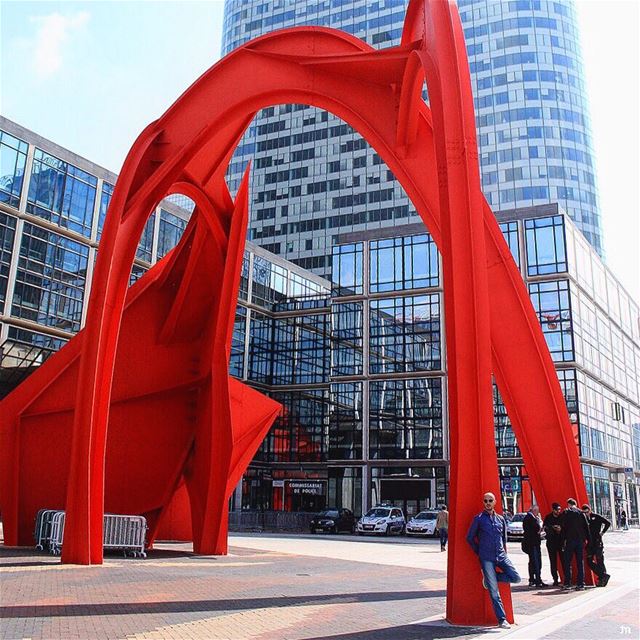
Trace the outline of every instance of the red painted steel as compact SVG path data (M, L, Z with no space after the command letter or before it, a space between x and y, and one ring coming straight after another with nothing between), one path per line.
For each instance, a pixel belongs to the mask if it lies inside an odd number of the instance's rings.
M96 563L102 562L102 509L152 514L152 533L176 490L189 489L195 550L212 554L226 552L226 499L274 418L277 405L226 375L246 216L246 177L234 206L224 184L224 171L240 138L258 109L284 102L311 104L332 112L356 128L380 154L405 189L443 254L450 408L452 522L449 558L447 619L458 624L493 623L487 595L481 588L479 567L462 538L487 489L499 495L491 409L491 371L498 382L541 509L569 496L587 500L576 445L555 370L528 294L495 219L480 190L470 82L464 43L455 4L438 0L410 1L401 46L377 51L351 36L330 29L306 27L280 31L244 44L211 68L159 119L144 129L127 157L115 189L103 232L85 329L1 404L2 471L0 490L7 544L24 543L36 508L62 506L65 472L70 468L66 496L67 519L63 562ZM127 293L128 279L139 237L153 207L169 191L182 191L197 201L196 212L179 247ZM419 95L426 77L432 112ZM51 441L58 443L55 461L49 453ZM505 603L512 618L509 594L504 590ZM52 466L57 480L47 487Z

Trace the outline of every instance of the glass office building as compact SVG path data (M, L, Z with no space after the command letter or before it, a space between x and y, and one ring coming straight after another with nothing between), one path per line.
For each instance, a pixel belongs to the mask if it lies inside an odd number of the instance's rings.
M390 228L340 234L332 251L333 280L330 293L317 292L312 298L276 302L251 311L245 336L250 361L245 369L246 379L283 402L286 416L274 427L246 475L234 507L250 510L312 510L324 505L340 505L358 512L380 501L390 501L411 514L447 499L448 459L447 375L440 257L433 242L420 223ZM581 456L588 492L595 509L611 518L623 508L637 521L640 462L640 323L639 310L571 220L556 204L502 211L497 216L532 299L558 373ZM495 435L505 507L515 513L528 505L533 497L528 477L498 389L494 389ZM265 296L248 293L246 299L265 301ZM275 268L281 258L269 257Z
M357 513L382 500L393 502L410 514L448 499L447 369L444 330L441 261L434 243L420 222L395 227L345 232L336 236L330 259L334 281L328 281L252 243L246 243L229 372L281 402L285 410L261 446L234 495L233 508L239 512L257 510L312 511L331 504L350 508ZM529 290L556 366L581 454L588 491L597 511L609 516L622 507L637 522L640 472L640 311L568 216L554 204L499 212L497 218ZM0 118L0 398L83 327L99 237L116 176L8 120ZM531 490L506 411L495 389L496 442L505 507L515 512L530 502ZM187 224L189 213L164 201L151 216L139 245L132 281L175 246Z
M467 42L475 99L483 190L494 210L557 202L568 213L599 253L603 252L590 133L574 5L566 0L460 0L459 5ZM420 220L402 189L376 153L349 125L318 108L291 104L266 108L255 117L234 157L229 174L232 189L236 187L248 160L253 160L250 240L326 278L331 278L331 251L337 236L346 232L389 227ZM223 54L250 39L277 29L302 25L319 25L344 30L381 49L399 43L407 0L306 0L226 0L223 39Z
M98 166L0 116L0 346L2 350L2 366L0 370L0 396L17 383L29 368L42 363L50 353L65 344L84 324L93 270L106 212L117 176ZM141 238L131 276L132 283L175 246L187 224L188 214L170 202L163 202L150 217Z

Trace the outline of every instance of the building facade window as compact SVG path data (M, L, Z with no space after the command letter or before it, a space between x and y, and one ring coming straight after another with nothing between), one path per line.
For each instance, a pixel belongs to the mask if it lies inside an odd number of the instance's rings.
M340 296L357 295L363 293L363 243L355 243L353 244L345 244L334 246L332 256L332 267L333 295Z
M330 388L331 410L329 421L329 447L328 456L330 460L357 460L363 458L362 439L363 427L362 382L332 383Z
M312 389L270 393L273 399L283 404L285 411L277 419L264 442L256 458L270 462L323 462L328 458L326 449L329 412L328 389Z
M247 309L239 304L236 308L232 340L229 368L229 373L235 377L242 378L244 374L245 348L246 332L246 323Z
M515 262L519 269L521 268L520 257L520 252L518 234L518 225L517 221L510 221L508 222L500 223L500 228L510 250Z
M347 303L333 304L331 308L331 376L343 376L362 375L363 371L363 302L349 302Z
M369 420L370 450L370 459L439 459L443 457L442 400L442 378L424 378L412 380L387 380L370 382L370 413Z
M418 288L435 287L439 285L438 253L434 242L428 234L400 237L374 241L370 241L370 292L375 293Z
M569 280L546 282L535 282L529 284L529 293L548 345L552 357L555 362L565 362L575 360L573 341L573 331L571 317L571 309L569 295Z
M252 279L252 302L264 307L269 307L276 302L286 300L287 296L287 270L281 266L277 265L258 255L254 255Z
M271 378L272 348L272 319L266 315L252 310L250 318L249 363L248 376L250 380L267 384L269 383Z
M446 468L439 466L411 466L371 467L371 504L375 505L380 503L389 504L401 509L408 519L425 509L437 509L439 505L448 503L447 495Z
M370 302L370 352L369 369L372 374L412 371L438 370L442 368L441 356L440 307L439 294L412 296L374 300Z
M362 481L363 471L362 467L329 467L328 472L328 484L327 505L339 505L343 508L348 508L357 516L362 515Z
M28 147L27 143L5 132L0 130L0 202L4 203L17 209L19 206L20 198L24 181L24 176Z
M27 211L59 226L79 233L87 237L91 237L94 204L97 190L97 178L90 174L39 149L35 150L27 201Z
M80 331L89 250L87 246L73 241L28 223L24 227L11 312L14 316L74 333Z
M243 256L241 268L239 291L239 299L244 301L248 301L249 283L249 279L250 259L249 252L245 250Z
M100 240L104 225L108 208L113 194L114 186L105 181L103 182L100 194L100 201L97 234L97 240Z
M130 273L129 286L132 286L136 282L146 273L147 269L144 267L135 263L134 262Z
M290 318L274 318L274 323L272 355L273 359L271 383L275 385L308 384L324 383L328 378L329 345L328 332L328 319L326 314L315 314L304 316L297 316Z
M187 225L187 221L162 209L160 211L160 220L158 242L158 260L163 257L178 244Z
M525 220L525 237L527 252L527 275L531 276L546 275L556 273L563 273L567 271L566 243L564 229L564 221L562 216L547 217Z
M8 330L8 338L13 341L34 346L53 351L57 351L68 342L67 340L28 330L11 326Z
M498 458L516 458L521 456L507 411L496 384L494 382L493 389L494 421L496 449Z
M15 237L17 219L0 211L0 311L2 311L2 307L5 300L8 283L9 272Z
M149 263L152 261L152 252L155 218L155 212L149 218L146 223L136 252L136 257Z

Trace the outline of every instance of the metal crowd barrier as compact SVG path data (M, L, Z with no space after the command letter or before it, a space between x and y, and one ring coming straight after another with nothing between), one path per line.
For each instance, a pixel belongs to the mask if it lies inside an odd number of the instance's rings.
M62 547L64 530L64 520L65 516L64 511L56 511L53 515L51 520L49 544L49 550L52 555L60 555Z
M262 511L233 511L229 513L229 526L231 530L240 531L308 531L310 522L316 513L302 512Z
M142 516L104 514L104 525L103 548L110 550L122 550L125 556L139 557L146 558L145 547L145 540L147 528L146 519ZM51 555L60 555L63 543L65 511L47 510L43 509L38 512L36 519L35 536L37 544L35 548L43 550L47 547Z
M34 534L34 536L36 543L36 549L41 550L49 549L51 534L51 525L53 516L58 510L42 509L37 512Z
M113 549L123 550L125 556L130 554L134 557L139 557L146 558L146 554L144 550L145 537L147 528L146 519L142 516L130 516L110 514L105 514L104 519L104 536L103 541L104 549Z

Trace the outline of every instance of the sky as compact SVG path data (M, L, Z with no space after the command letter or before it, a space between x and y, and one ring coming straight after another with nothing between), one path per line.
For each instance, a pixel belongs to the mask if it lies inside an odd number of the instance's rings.
M224 0L52 1L0 0L0 113L37 133L117 173L130 146L143 128L163 113L220 55ZM607 263L637 302L640 298L640 0L577 0L592 126Z

